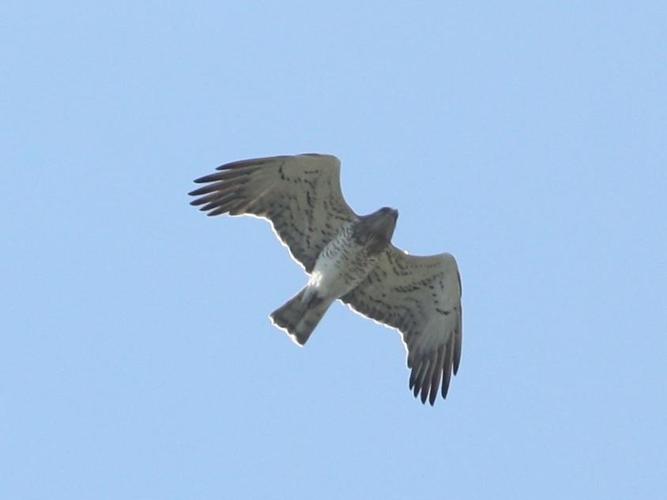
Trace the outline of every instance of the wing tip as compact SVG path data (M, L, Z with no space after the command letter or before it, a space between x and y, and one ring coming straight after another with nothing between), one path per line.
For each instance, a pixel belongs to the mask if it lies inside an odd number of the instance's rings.
M273 161L279 160L284 160L290 156L286 155L280 155L278 156L268 157L254 158L234 161L223 164L216 167L216 171L223 171L246 167L259 167Z
M451 348L444 348L443 345L438 356L444 364L437 367L434 371L429 369L425 364L429 360L418 360L415 362L411 362L412 368L409 381L409 387L414 397L420 400L425 405L427 401L433 407L438 398L438 392L444 401L447 397L452 377L456 372L458 368L454 366L451 358L453 353Z
M219 174L214 173L212 174L207 174L207 175L196 178L193 182L199 184L213 182L219 180Z
M221 171L230 170L241 167L246 166L256 161L257 160L239 160L222 164L216 167L216 171Z

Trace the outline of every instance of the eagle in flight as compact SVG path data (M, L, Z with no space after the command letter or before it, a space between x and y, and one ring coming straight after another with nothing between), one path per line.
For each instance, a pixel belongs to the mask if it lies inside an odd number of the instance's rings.
M360 314L399 331L407 349L407 365L411 371L409 385L415 396L433 405L439 392L446 397L452 373L456 374L460 363L462 342L461 282L455 258L447 253L430 256L412 256L390 243L398 216L398 210L384 207L369 215L357 215L344 200L340 185L340 161L334 155L304 154L294 156L280 156L237 161L217 167L217 172L194 180L204 185L188 194L197 197L190 203L210 215L251 215L269 220L276 234L309 275L309 281L299 293L270 315L273 323L290 335L295 342L303 346L331 304L338 299Z

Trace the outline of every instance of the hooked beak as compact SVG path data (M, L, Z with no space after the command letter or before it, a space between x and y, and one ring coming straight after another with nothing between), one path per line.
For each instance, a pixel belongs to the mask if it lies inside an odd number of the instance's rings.
M374 214L373 214L370 226L371 231L379 235L383 235L388 240L390 240L395 228L398 216L398 210L386 208Z
M390 209L390 212L393 217L395 223L397 221L399 213L398 214L398 210L394 209Z

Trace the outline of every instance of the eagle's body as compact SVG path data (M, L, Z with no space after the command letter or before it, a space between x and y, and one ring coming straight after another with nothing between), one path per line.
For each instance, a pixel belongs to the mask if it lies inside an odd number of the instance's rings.
M342 297L357 287L369 274L374 269L380 254L388 245L394 230L397 214L395 210L386 208L362 220L344 224L335 236L322 250L318 256L306 287L295 297L270 315L276 325L284 330L296 340L298 344L304 345L326 310L333 301Z
M386 207L366 216L358 216L345 203L339 186L339 160L333 156L308 154L240 161L219 167L220 172L196 180L207 185L190 193L200 197L192 202L210 215L230 214L235 215L251 214L269 219L279 237L310 276L308 283L298 294L270 315L274 323L293 337L298 344L304 345L330 305L339 299L364 315L400 331L408 348L408 365L411 369L410 386L416 395L421 393L422 402L434 403L439 388L445 398L452 372L456 373L460 361L462 333L461 329L460 280L455 260L449 253L426 257L410 256L390 244L398 215L396 210Z
M368 242L355 238L355 230L361 233L360 222L350 223L343 226L331 242L327 244L318 257L310 279L310 284L316 285L321 292L338 298L352 290L363 281L375 266L379 258L380 251L385 249L389 243L395 224L397 212L387 209L377 218L379 223L386 222L384 235L380 235L381 243L374 249Z
M353 222L342 227L333 240L326 245L318 257L309 281L309 286L317 290L320 294L337 298L348 292L358 285L368 274L377 261L377 256L371 256L365 247L355 242L353 236Z

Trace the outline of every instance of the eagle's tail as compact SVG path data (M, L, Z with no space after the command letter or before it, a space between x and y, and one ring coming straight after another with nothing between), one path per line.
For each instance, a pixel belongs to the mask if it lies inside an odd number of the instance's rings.
M274 324L284 330L300 345L304 345L323 316L331 304L331 302L315 295L306 294L308 287L304 287L298 294L272 313L270 316Z

